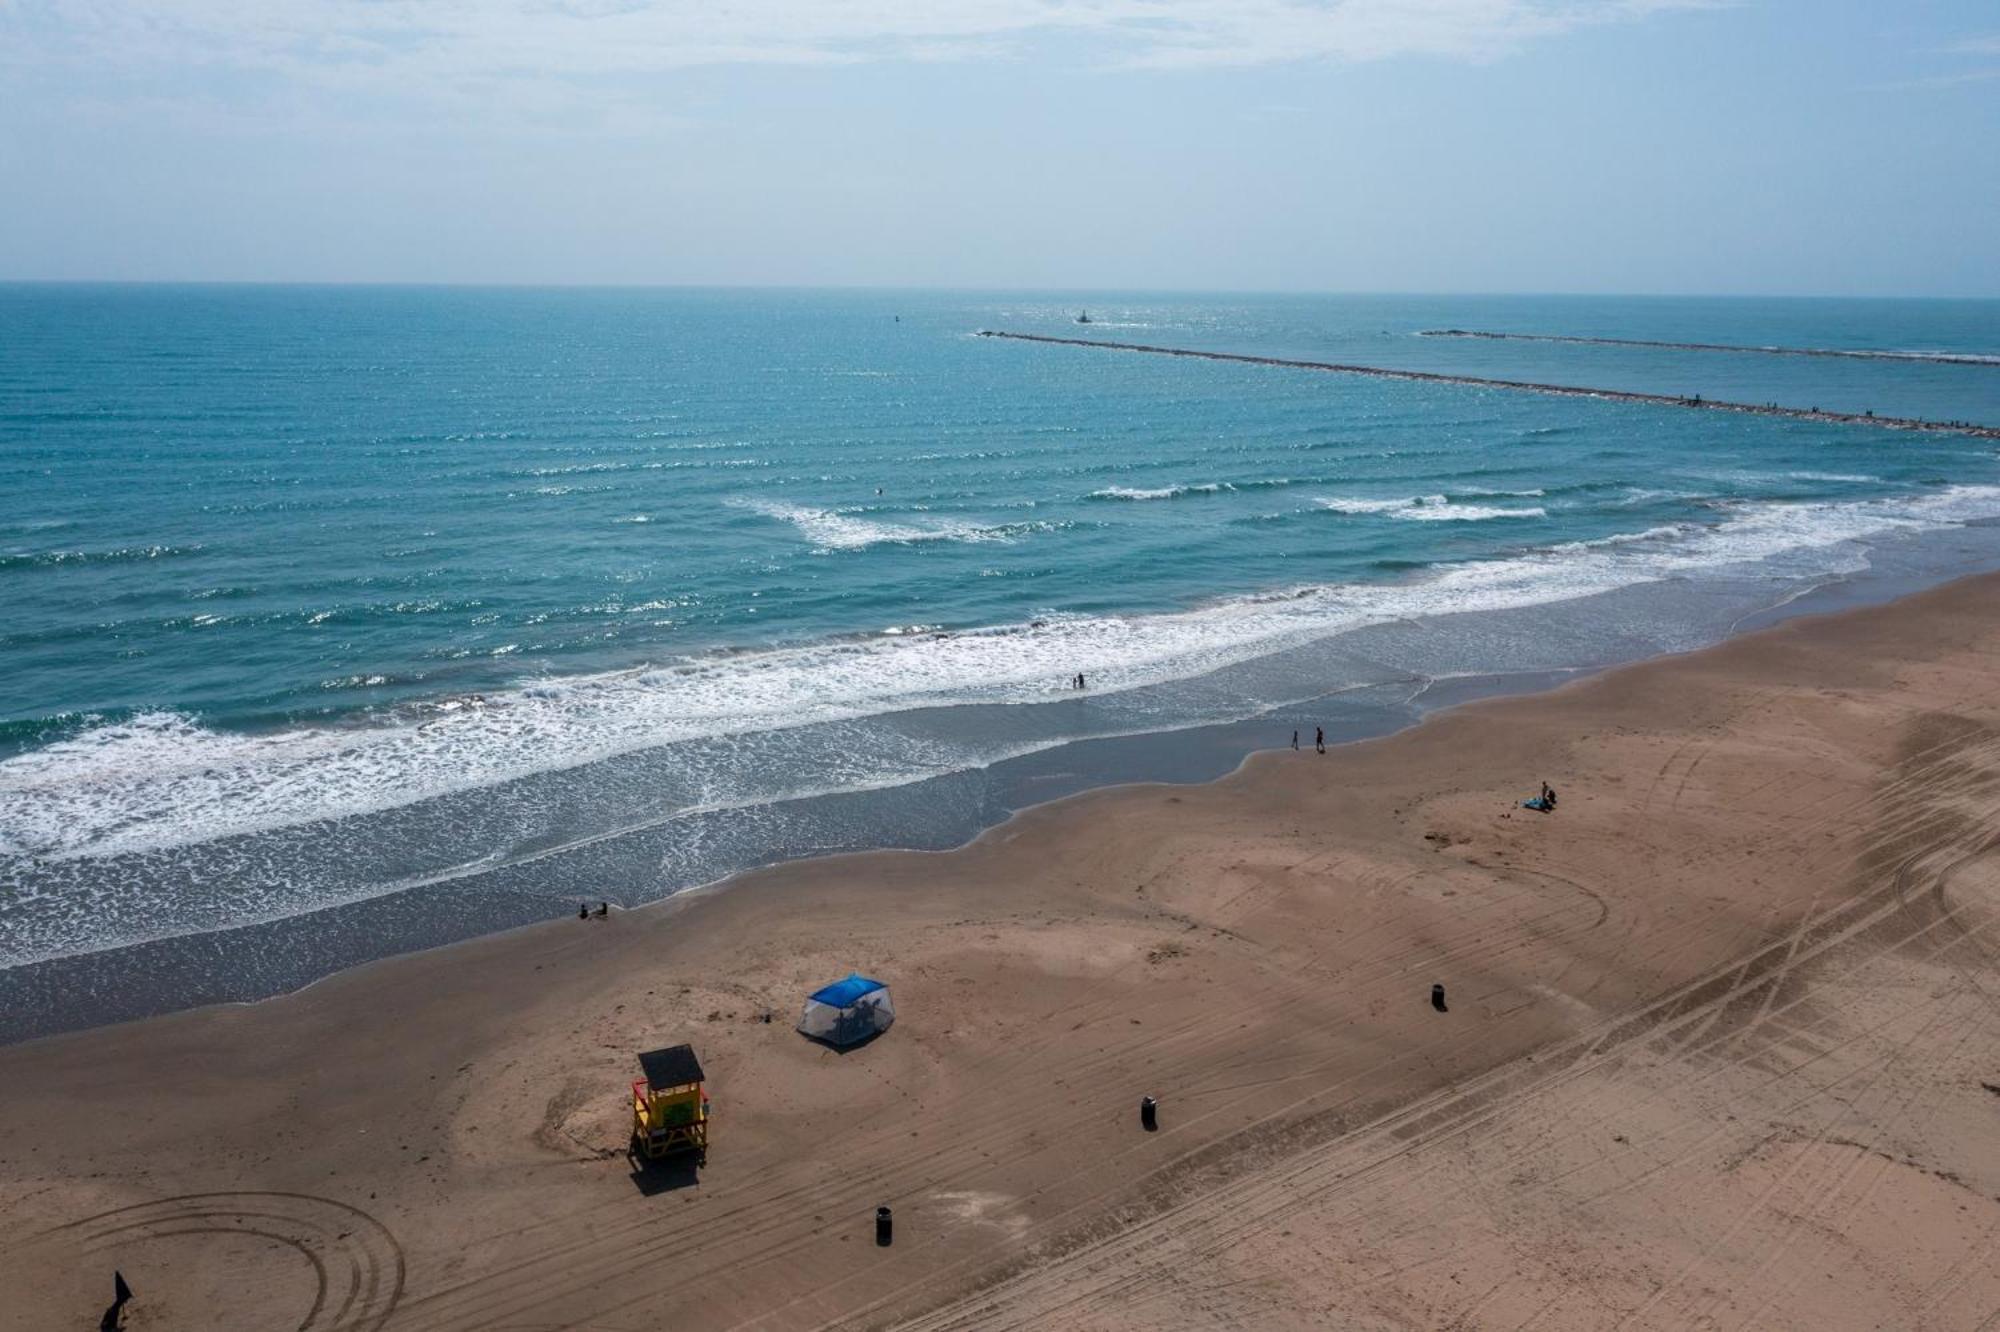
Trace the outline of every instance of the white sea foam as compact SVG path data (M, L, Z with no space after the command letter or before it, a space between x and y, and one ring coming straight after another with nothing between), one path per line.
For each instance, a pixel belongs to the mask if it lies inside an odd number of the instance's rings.
M1504 508L1456 503L1448 503L1443 505L1422 505L1392 512L1391 517L1404 520L1437 521L1482 521L1496 519L1527 519L1547 516L1543 507Z
M1599 549L1661 541L1689 536L1703 530L1702 524L1693 523L1678 523L1657 526L1637 532L1616 534L1599 539L1562 543L1550 548L1559 553L1576 553Z
M1377 499L1338 497L1319 498L1316 502L1322 507L1344 514L1383 514L1399 520L1426 521L1479 521L1495 519L1537 518L1547 516L1543 507L1504 508L1452 502L1446 495L1438 494L1404 499Z
M1314 501L1320 506L1332 511L1345 514L1367 514L1390 513L1413 507L1424 501L1410 498L1390 498L1386 499L1339 497L1323 497ZM1432 497L1438 503L1444 503L1444 495Z
M941 541L969 542L1003 540L1028 529L1031 525L982 525L960 520L929 520L920 525L870 519L838 511L763 500L735 500L730 503L791 524L812 544L824 550L859 549L878 544Z
M483 706L396 714L366 725L305 727L259 735L216 732L183 715L152 712L0 761L0 856L70 859L165 848L376 811L668 744L954 704L1039 702L1064 697L1060 682L1083 670L1098 694L1184 679L1373 623L1558 602L1642 583L1747 566L1802 577L1861 567L1866 555L1849 543L1897 531L1933 529L2000 515L2000 486L1957 486L1918 496L1839 503L1718 505L1718 521L1656 528L1494 560L1444 567L1405 583L1304 587L1164 615L1051 617L1031 623L949 634L918 624L869 638L685 659L635 671L535 680L487 696Z
M1154 488L1138 488L1115 485L1090 492L1088 498L1096 500L1141 501L1176 499L1190 496L1286 488L1301 483L1292 478L1265 478L1226 482L1184 483Z
M1675 490L1632 488L1611 502L1619 507L1628 507L1665 501L1696 501L1710 498L1706 493Z
M1149 489L1111 486L1092 492L1089 498L1134 501L1173 499L1196 494L1211 494L1235 490L1236 486L1223 482L1188 484Z

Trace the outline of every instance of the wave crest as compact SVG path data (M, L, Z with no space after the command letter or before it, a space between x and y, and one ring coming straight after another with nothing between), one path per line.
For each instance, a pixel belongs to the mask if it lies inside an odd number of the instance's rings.
M183 557L199 554L205 547L197 544L186 546L160 545L127 547L104 550L83 550L0 553L0 570L6 570L81 564L123 563Z
M1084 670L1099 694L1177 681L1387 620L1509 609L1588 596L1631 585L1753 565L1800 577L1859 566L1866 556L1828 551L1890 532L1944 528L2000 515L2000 486L1957 486L1916 496L1851 502L1747 503L1718 508L1715 521L1652 528L1493 560L1442 566L1400 582L1293 588L1167 614L1058 617L956 633L916 624L860 639L685 658L638 670L528 681L469 706L398 710L357 725L304 727L257 735L213 731L185 714L154 713L85 729L0 762L0 857L72 858L154 850L372 812L675 743L960 704L1031 703L1066 697L1061 682Z
M857 550L880 544L907 544L937 541L964 542L1006 541L1028 532L1051 529L1055 524L1037 522L982 525L968 521L949 519L929 520L921 525L866 518L849 512L761 500L733 500L729 503L793 525L812 544L822 550Z
M1458 502L1442 494L1406 498L1321 497L1315 502L1323 508L1348 515L1382 515L1401 520L1418 521L1480 521L1498 519L1529 519L1546 517L1546 508L1538 506L1507 508ZM1535 492L1492 492L1527 495Z

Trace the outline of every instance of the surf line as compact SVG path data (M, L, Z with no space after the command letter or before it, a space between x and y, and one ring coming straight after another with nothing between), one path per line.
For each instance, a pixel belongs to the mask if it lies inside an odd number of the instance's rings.
M1648 340L1609 337L1472 330L1451 328L1420 331L1421 337L1541 342L1575 345L1629 347L1689 351L1790 356L1865 359L1948 364L2000 369L2000 357L1942 352L1901 352L1866 349L1797 348L1793 347Z
M2000 426L1736 402L1633 391L1552 384L1348 364L1295 360L1251 355L996 330L979 330L977 336L1035 343L1143 353L1389 379L1499 389L1520 392L1739 413L1836 424L1866 425L1890 429L1955 434L2000 441Z

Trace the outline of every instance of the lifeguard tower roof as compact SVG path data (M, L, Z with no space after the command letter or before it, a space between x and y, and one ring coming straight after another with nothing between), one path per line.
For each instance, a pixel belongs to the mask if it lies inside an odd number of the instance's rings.
M657 1090L704 1082L703 1072L691 1045L683 1044L639 1054L639 1060L650 1089Z

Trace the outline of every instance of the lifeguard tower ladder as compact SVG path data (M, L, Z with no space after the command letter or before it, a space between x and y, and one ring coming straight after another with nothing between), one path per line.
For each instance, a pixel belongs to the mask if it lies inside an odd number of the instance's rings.
M632 1136L634 1155L653 1160L688 1150L705 1154L709 1103L703 1087L703 1072L691 1046L684 1044L638 1055L644 1076L632 1083L633 1123Z

